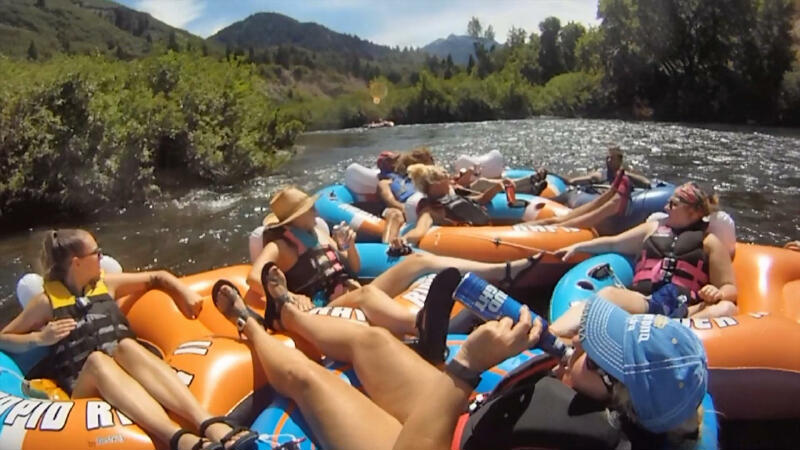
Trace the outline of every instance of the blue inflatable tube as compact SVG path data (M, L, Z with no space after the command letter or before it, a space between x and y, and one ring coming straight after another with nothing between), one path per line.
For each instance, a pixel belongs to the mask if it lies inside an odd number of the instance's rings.
M631 260L620 254L609 253L595 256L584 261L572 268L560 279L553 292L550 306L549 317L551 322L564 314L573 302L584 300L596 293L604 287L619 284L626 286L631 284L633 280L633 265ZM707 393L702 403L703 413L699 439L693 448L700 450L714 450L718 448L718 425L717 416L711 396Z
M573 302L584 300L590 297L605 287L620 284L624 286L630 285L633 280L633 266L629 259L619 254L609 253L592 257L580 263L568 271L555 286L550 302L549 319L551 323L565 312Z
M260 434L258 449L263 450L270 450L276 446L295 439L306 438L303 442L299 443L298 448L302 450L309 450L321 448L316 442L307 423L300 413L294 402L276 393L273 401L255 420L251 428ZM502 362L489 371L483 373L481 382L474 391L478 393L489 393L502 380L504 375L518 367L532 358L544 354L539 349L531 349ZM330 370L340 372L340 377L355 387L359 388L360 384L352 370L341 370L350 367L336 363L325 366ZM449 359L454 357L467 335L448 335Z
M364 280L370 280L375 278L404 259L404 256L396 257L390 256L386 253L390 245L382 243L355 243L361 263L361 269L357 274L358 278ZM413 249L414 253L424 253L424 251L417 249Z
M331 226L344 222L348 224L358 232L359 241L365 241L380 242L382 230L385 225L383 219L356 206L356 196L345 185L335 184L324 188L317 192L318 198L315 203L315 208L319 216Z

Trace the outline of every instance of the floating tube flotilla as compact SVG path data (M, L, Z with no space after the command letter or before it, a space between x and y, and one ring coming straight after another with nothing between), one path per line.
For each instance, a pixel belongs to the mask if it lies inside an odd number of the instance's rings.
M707 319L687 318L680 321L699 336L707 351L710 374L709 390L719 411L732 420L800 418L800 351L800 347L792 345L800 340L800 253L773 247L738 243L733 264L737 279L739 315ZM572 302L587 298L606 286L618 283L625 285L632 283L633 271L630 260L619 255L607 254L587 259L569 271L558 284L551 300L550 319L553 320L567 310Z

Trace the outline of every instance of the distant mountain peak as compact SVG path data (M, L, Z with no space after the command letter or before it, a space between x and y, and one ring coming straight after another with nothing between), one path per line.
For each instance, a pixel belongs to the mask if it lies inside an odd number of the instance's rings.
M232 24L208 38L226 45L241 48L251 47L256 48L273 46L285 44L291 44L314 51L321 51L350 52L362 57L368 57L373 58L383 56L391 52L390 48L364 40L356 36L337 32L315 22L300 22L290 17L274 12L260 12Z
M485 38L475 38L465 35L456 35L451 33L447 38L440 38L422 47L422 51L443 59L450 55L456 64L466 65L470 55L474 55L474 44L478 42L489 48L493 46L500 46L495 40L489 40Z

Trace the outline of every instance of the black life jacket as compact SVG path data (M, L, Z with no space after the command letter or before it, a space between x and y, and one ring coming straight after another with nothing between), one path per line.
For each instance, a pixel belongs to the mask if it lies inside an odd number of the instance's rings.
M281 227L277 229L265 229L263 235L264 245L277 239L281 239L297 250L298 258L296 262L285 274L289 291L305 295L313 299L323 292L326 300L339 293L339 290L344 288L344 283L351 278L345 266L340 259L337 250L331 245L322 245L312 248L308 248L287 228Z
M424 199L420 200L417 208L418 214L426 207L443 211L447 224L456 225L483 226L490 224L490 217L484 208L476 202L463 196L456 194L451 194L436 200Z
M103 351L110 355L117 343L124 338L135 338L127 319L111 296L104 282L100 279L91 291L80 297L73 295L65 285L59 281L49 281L44 284L44 290L50 301L53 311L53 320L73 318L78 326L62 340L51 346L49 360L59 386L70 394L81 370L90 353L97 351Z
M634 289L647 295L664 283L672 283L684 293L694 298L699 290L709 282L708 267L708 257L705 252L703 243L706 233L707 223L701 220L695 224L682 230L675 230L665 225L660 225L654 234L648 237L644 244L642 252L636 263L633 285Z

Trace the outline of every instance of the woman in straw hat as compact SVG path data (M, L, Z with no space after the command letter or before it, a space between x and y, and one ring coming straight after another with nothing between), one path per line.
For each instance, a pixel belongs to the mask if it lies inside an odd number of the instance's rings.
M270 201L272 213L267 217L264 235L265 246L254 262L247 279L252 295L267 296L267 326L274 328L276 315L275 304L264 291L264 280L268 278L270 283L286 283L292 300L302 311L317 306L343 306L360 308L372 324L385 327L398 336L419 335L424 326L417 323L418 314L413 313L393 300L421 276L453 266L477 273L487 279L513 281L534 265L527 259L501 264L491 264L426 254L413 254L379 276L369 285L362 286L353 278L360 266L358 252L354 245L355 233L345 225L329 239L317 226L316 213L313 207L316 198L294 187L288 187L275 194Z
M520 383L506 396L492 399L468 419L461 438L453 442L459 416L466 412L470 395L479 382L481 373L499 362L537 344L543 326L539 320L532 321L528 307L522 307L516 324L508 317L485 323L472 332L443 373L431 366L384 329L331 317L305 314L290 301L284 303L279 317L284 325L296 322L314 323L300 328L317 330L319 349L331 358L351 363L362 384L363 393L301 353L269 335L247 311L244 302L232 286L223 286L215 297L215 304L228 319L236 322L243 335L252 343L256 357L274 389L295 401L317 442L325 448L380 449L519 448L535 445L573 429L586 442L585 428L592 424L598 445L584 448L614 448L624 433L610 421L606 407L635 427L653 433L663 433L693 421L696 428L698 408L707 388L708 373L705 353L699 339L684 326L663 316L633 315L598 297L583 305L582 318L575 342L575 351L562 365L558 378L530 378L528 385ZM450 298L461 277L453 268L442 271L433 281L428 300ZM525 432L521 410L534 410L539 418L561 413L558 428L550 421L538 419L539 434ZM284 297L288 292L279 284L264 286L276 298ZM550 394L551 402L541 401L541 393Z

